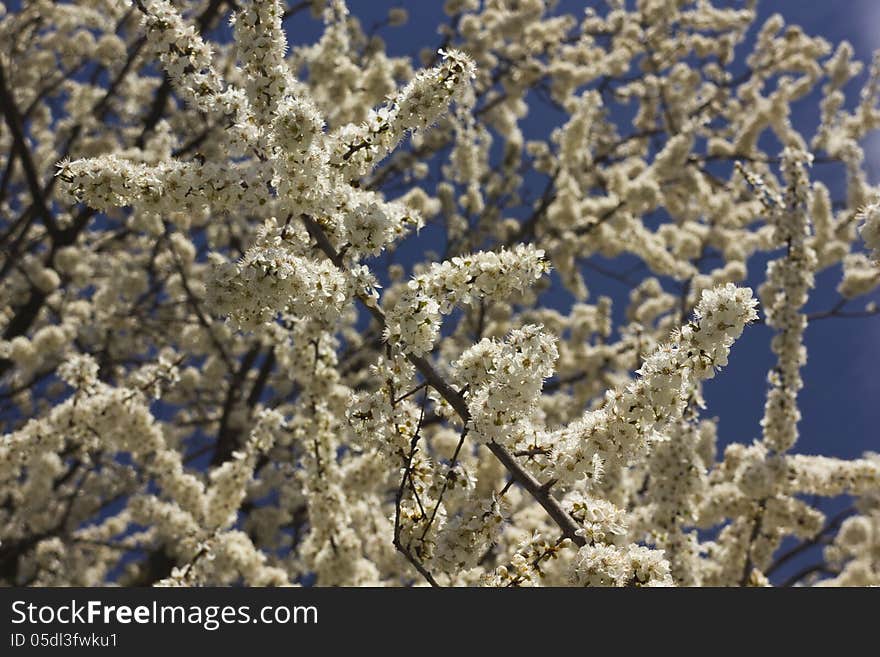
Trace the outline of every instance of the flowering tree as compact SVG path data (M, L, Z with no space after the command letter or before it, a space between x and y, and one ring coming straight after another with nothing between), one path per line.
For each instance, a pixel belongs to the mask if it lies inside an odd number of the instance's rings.
M863 139L880 125L880 59L874 62L855 104L843 91L861 68L847 42L834 47L775 17L757 26L753 4L715 0L609 0L575 17L542 0L448 0L440 47L425 50L420 63L387 54L384 40L352 18L342 0L160 0L26 1L0 15L0 222L2 246L0 341L0 582L21 585L163 584L332 585L766 585L783 562L822 544L822 558L787 583L880 584L880 456L848 460L795 454L807 299L818 272L838 267L840 302L828 315L872 315L875 307L849 303L880 284L880 207L864 171ZM716 449L717 419L701 417L703 386L738 352L734 343L753 321L771 326L774 356L759 441ZM596 257L636 259L628 305L589 296L585 275ZM808 137L789 122L792 105L819 89L821 125ZM561 118L540 138L526 139L521 124L537 104L549 104ZM325 24L318 42L288 48L285 32L316 18ZM834 198L819 162L845 175L843 198ZM853 501L842 514L826 518L819 501L844 495ZM756 293L743 284L761 253L769 263ZM405 23L406 11L393 9L384 27Z

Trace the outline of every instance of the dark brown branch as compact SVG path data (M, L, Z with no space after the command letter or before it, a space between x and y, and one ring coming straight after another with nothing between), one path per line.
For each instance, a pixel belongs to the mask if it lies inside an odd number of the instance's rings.
M259 353L259 344L255 344L244 356L237 370L229 384L223 407L215 450L211 462L212 466L220 465L230 458L237 447L239 431L229 426L233 409L240 398L241 388L253 363Z
M19 158L32 199L37 211L42 218L47 230L54 239L61 233L57 222L49 207L42 184L25 137L22 119L14 99L7 86L6 74L3 65L0 61L0 105L6 122L10 130L15 148Z
M793 558L821 544L824 539L839 528L843 521L854 513L855 509L851 507L842 511L827 522L825 526L811 538L806 539L793 547L777 556L773 563L768 567L764 574L768 577L782 566Z
M791 587L799 582L809 575L817 573L827 574L833 576L839 574L832 570L823 562L823 563L809 565L803 568L783 582L780 586L784 588Z
M576 521L565 511L561 505L541 483L518 463L505 447L492 441L487 447L505 467L513 479L529 493L545 510L559 527L564 536L580 546L586 545L584 538L576 533L580 528ZM444 379L424 357L407 354L407 358L416 368L428 383L432 387L447 401L467 426L470 420L470 414L464 397ZM302 221L319 248L338 268L344 269L344 261L330 242L320 225L310 216L302 215ZM358 298L362 304L381 326L385 327L385 315L373 299L361 294Z
M431 573L412 552L409 545L403 545L401 538L401 521L400 514L404 491L408 481L412 487L412 463L420 437L420 433L424 416L424 400L423 402L418 427L410 442L410 449L404 460L404 472L395 496L395 511L393 545L424 578L433 587L440 587L438 583ZM426 517L423 509L422 511L423 517Z

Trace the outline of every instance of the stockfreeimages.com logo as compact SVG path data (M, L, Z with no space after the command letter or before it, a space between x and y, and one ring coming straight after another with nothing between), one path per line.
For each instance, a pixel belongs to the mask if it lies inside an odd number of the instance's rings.
M12 624L47 625L51 624L114 625L142 624L147 625L177 624L182 625L198 625L209 631L218 630L222 625L256 623L265 624L318 624L318 609L314 606L267 605L255 610L248 605L178 605L160 604L156 601L146 605L111 605L102 601L92 600L82 603L72 600L67 604L45 604L39 605L19 600L12 603Z

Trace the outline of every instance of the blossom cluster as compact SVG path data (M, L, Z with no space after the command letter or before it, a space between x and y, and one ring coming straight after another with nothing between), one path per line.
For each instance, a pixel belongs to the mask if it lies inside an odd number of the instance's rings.
M386 326L385 339L405 351L419 355L430 352L440 332L440 316L451 312L457 305L473 305L483 300L504 299L521 292L547 272L548 266L542 250L529 246L518 245L512 249L499 252L482 252L456 257L432 266L425 272L414 277L389 311Z
M606 394L603 408L588 413L552 435L551 440L556 446L557 457L551 471L556 478L573 483L593 474L596 456L604 463L625 464L644 454L652 440L662 439L662 430L681 415L690 396L690 390L702 380L713 377L716 369L725 366L733 341L740 336L746 324L756 319L755 301L749 288L738 288L729 284L704 293L695 311L695 321L683 326L675 341L661 346L648 357L638 372L640 378Z

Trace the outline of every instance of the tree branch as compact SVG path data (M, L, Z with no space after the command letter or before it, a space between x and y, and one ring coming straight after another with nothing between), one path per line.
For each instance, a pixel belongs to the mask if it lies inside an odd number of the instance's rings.
M540 504L559 527L565 537L570 539L579 546L583 546L587 543L577 532L580 528L578 524L563 508L550 491L518 463L514 456L503 446L495 442L491 442L486 446L504 466L515 481L521 486ZM447 401L467 426L470 420L470 414L464 397L438 373L431 363L423 357L408 353L406 356L428 383L432 387ZM309 215L301 215L302 221L319 248L337 268L345 270L344 260L330 242L320 225ZM363 294L358 294L358 299L383 329L385 325L385 314L376 304L374 300Z

